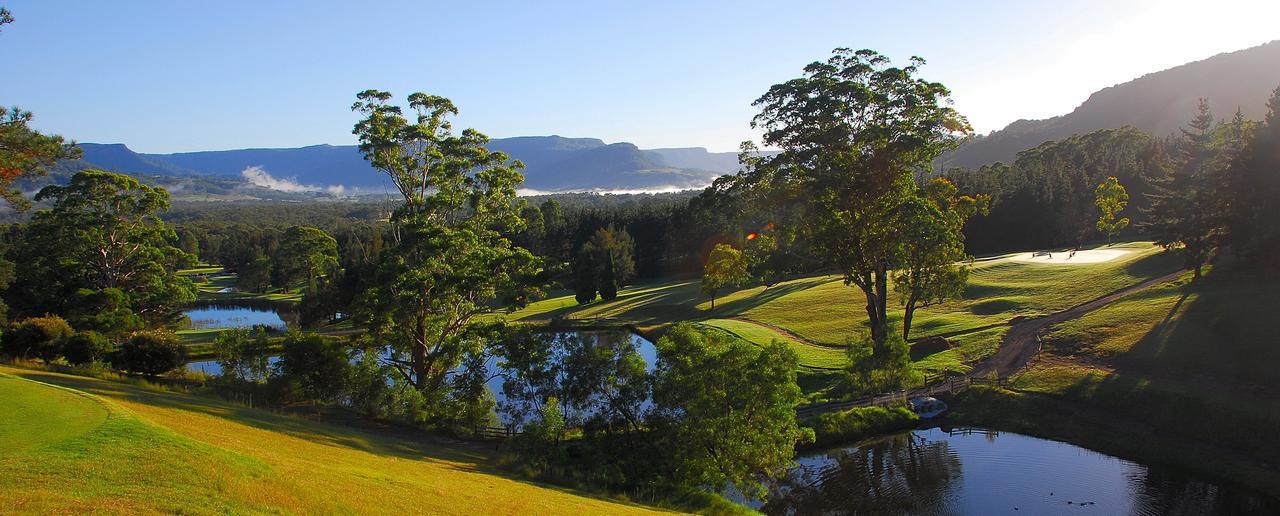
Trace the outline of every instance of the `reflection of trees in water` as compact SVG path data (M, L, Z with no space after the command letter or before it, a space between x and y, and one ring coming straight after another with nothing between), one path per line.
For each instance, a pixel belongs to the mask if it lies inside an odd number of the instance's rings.
M858 447L831 451L820 464L795 468L771 489L770 501L761 508L766 514L903 514L943 514L954 512L949 507L950 492L961 477L961 461L945 441L931 441L912 433L906 433L871 442Z
M1263 515L1280 514L1280 505L1277 501L1237 487L1211 484L1173 472L1135 465L1128 475L1132 490L1135 494L1135 512L1146 515Z

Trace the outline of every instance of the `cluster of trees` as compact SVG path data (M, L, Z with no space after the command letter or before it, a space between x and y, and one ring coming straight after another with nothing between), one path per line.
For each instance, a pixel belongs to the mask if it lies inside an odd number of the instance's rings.
M969 252L979 253L1074 246L1108 234L1095 224L1102 214L1096 202L1098 186L1113 177L1126 189L1132 202L1126 213L1137 223L1143 220L1141 213L1149 207L1153 184L1166 170L1166 150L1160 140L1133 128L1101 130L1046 143L1020 153L1012 164L998 163L970 170L959 169L947 171L944 176L954 182L961 191L988 195L992 199L988 216L974 218L964 229Z
M1201 101L1198 112L1179 136L1170 141L1171 157L1167 172L1157 178L1142 228L1164 247L1178 249L1185 258L1185 265L1199 277L1203 268L1221 249L1228 248L1245 264L1272 271L1280 264L1280 231L1278 227L1280 208L1280 90L1279 86L1268 101L1269 112L1261 123L1247 120L1238 112L1229 122L1216 121L1205 101Z
M152 376L160 375L182 366L186 358L186 349L171 332L160 330L134 332L117 344L101 333L91 330L76 330L61 317L51 315L28 318L8 327L0 338L0 351L11 357L22 359L39 359L49 364L60 359L72 365L89 366L96 364L106 364L118 370Z
M6 259L19 265L3 295L13 318L23 318L54 314L63 317L78 329L96 331L118 340L135 331L172 325L179 318L182 304L194 298L195 289L191 281L174 273L180 267L194 263L195 258L170 244L177 240L171 228L156 216L168 206L168 192L147 186L127 175L88 169L75 175L66 186L47 186L36 195L36 201L48 203L50 207L36 212L28 224L10 228Z
M829 60L808 65L803 76L774 86L754 104L761 109L752 126L764 130L763 144L781 150L773 156L758 155L751 144L744 144L744 172L717 181L700 199L704 206L720 206L738 219L724 221L730 226L762 228L749 234L746 262L755 265L757 277L779 276L791 271L775 269L770 256L808 256L794 261L790 267L820 266L834 269L865 298L869 337L850 345L855 382L869 389L890 388L911 380L907 345L913 312L961 293L968 273L959 263L966 258L963 229L969 217L987 211L988 196L959 195L956 185L944 178L923 180L934 160L970 131L967 121L949 106L949 92L943 85L917 77L922 60L914 57L908 65L897 68L875 51L838 49ZM739 259L722 247L708 266L704 285L713 293L726 270L737 280L743 276ZM888 308L893 299L900 301L906 312L901 332L892 331Z
M576 299L581 305L595 301L597 293L601 299L608 301L616 298L621 287L629 283L635 276L634 252L635 244L631 236L624 230L611 226L598 229L591 238L581 245L573 261L573 285Z
M797 425L794 412L802 394L796 383L796 353L780 343L762 349L725 335L701 332L686 324L679 324L657 342L657 364L646 364L627 333L568 335L548 339L519 329L495 350L503 370L505 399L497 410L526 431L509 446L531 468L546 476L603 489L632 490L646 487L695 489L733 485L748 495L764 496L761 479L779 476L789 464L797 443L812 441L812 432ZM570 428L581 429L581 438L567 440Z

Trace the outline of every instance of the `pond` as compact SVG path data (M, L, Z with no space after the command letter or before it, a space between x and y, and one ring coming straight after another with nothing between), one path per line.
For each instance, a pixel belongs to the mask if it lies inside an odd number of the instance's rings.
M1166 514L1275 514L1280 508L1276 500L1237 487L1211 482L1180 471L1142 465L1065 443L1016 434L967 429L950 431L934 428L891 435L851 446L803 455L787 477L771 485L768 504L751 501L747 504L767 514L1105 514L1161 515Z
M191 329L219 329L249 327L260 325L281 330L285 330L287 325L277 309L265 305L253 304L236 304L221 303L217 304L208 304L190 308L182 312L191 320Z

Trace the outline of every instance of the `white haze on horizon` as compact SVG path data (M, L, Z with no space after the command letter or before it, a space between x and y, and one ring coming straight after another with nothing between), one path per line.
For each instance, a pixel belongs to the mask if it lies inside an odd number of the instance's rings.
M299 183L293 178L277 178L268 173L263 166L250 166L241 171L241 176L254 185L268 189L291 193L322 192L340 196L346 193L346 187L342 185L332 185L326 186L310 185Z
M527 188L521 188L517 189L517 195L523 197L561 194L590 193L601 195L629 195L673 193L692 190L702 190L706 186L694 187L680 187L672 185L667 185L648 188L624 189L604 189L600 188L586 189L542 190Z

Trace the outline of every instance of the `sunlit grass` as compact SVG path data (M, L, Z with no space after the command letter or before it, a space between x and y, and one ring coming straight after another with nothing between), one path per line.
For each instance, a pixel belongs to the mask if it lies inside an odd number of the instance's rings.
M561 489L514 480L487 466L487 448L448 441L367 432L302 420L181 393L157 391L120 383L0 366L0 396L0 405L51 405L41 412L0 412L1 436L10 452L0 456L0 496L4 509L22 512L89 512L244 513L248 512L333 513L463 513L520 514L641 512L647 509L588 497ZM9 447L9 435L23 435L28 447ZM17 376L73 389L92 397L29 381ZM45 430L59 425L67 428L52 437Z
M698 281L672 281L624 288L617 299L580 305L565 291L506 316L508 320L544 323L559 321L572 322L628 323L647 327L660 326L682 321L695 321L727 331L761 346L776 339L789 343L800 355L802 364L815 367L841 367L845 362L844 346L850 337L867 333L864 295L855 287L846 286L837 275L825 275L788 280L767 288L759 286L722 293L712 311L709 299L701 293ZM913 324L912 337L947 335L1007 323L1015 317L1043 315L1079 304L1177 269L1180 262L1149 243L1141 242L1109 246L1131 252L1108 262L1085 264L1024 263L1006 256L975 262L964 297L918 311ZM997 349L1004 330L995 328L976 333L952 336L954 349L922 359L918 366L928 371L967 370L965 363L991 355ZM890 312L895 324L900 324L901 309Z

